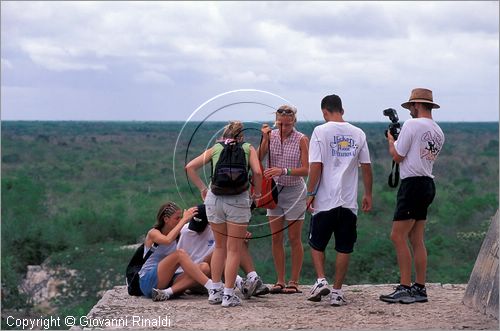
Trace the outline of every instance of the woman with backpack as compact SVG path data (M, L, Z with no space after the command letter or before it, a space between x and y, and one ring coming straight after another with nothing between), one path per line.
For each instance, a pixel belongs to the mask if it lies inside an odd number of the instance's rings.
M224 307L239 306L241 302L234 292L234 287L237 273L240 263L240 254L251 215L250 206L253 199L257 199L262 195L260 191L262 176L256 151L250 144L243 141L243 124L238 121L234 121L225 126L222 138L216 144L188 163L185 168L188 175L193 183L200 191L206 207L206 213L215 237L215 247L211 262L212 287L209 291L209 304L220 304ZM210 188L206 186L196 171L212 161L212 173ZM252 198L250 196L248 171L250 167L255 188ZM222 282L222 274L224 270L225 285Z
M263 175L267 178L273 178L277 184L278 198L277 206L273 209L267 209L267 214L272 235L272 251L277 277L275 285L270 289L270 293L299 293L298 284L303 261L304 251L301 239L302 229L306 208L306 187L303 177L308 176L308 149L309 141L307 137L295 129L297 108L283 104L276 112L276 120L275 124L277 128L272 130L266 123L262 128L262 139L258 151L260 161L268 154L268 166ZM288 236L291 249L291 278L286 285L285 280L285 263L284 234L288 227Z
M199 283L208 289L212 288L212 282L207 276L210 272L209 264L205 263L195 264L184 250L177 250L177 239L183 226L197 213L197 208L193 207L183 212L174 202L167 202L159 208L156 219L156 223L153 228L149 230L146 236L144 244L144 255L146 255L150 249L154 251L145 262L139 272L139 282L141 291L145 296L150 297L155 301L162 301L170 299L174 294L178 294L191 287ZM183 272L175 273L179 266L183 268Z

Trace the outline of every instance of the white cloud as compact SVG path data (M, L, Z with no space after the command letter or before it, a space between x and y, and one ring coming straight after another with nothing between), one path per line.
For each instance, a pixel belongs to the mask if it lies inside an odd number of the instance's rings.
M490 94L486 107L493 108L490 118L498 119L498 63L499 59L498 26L498 2L439 2L435 1L417 2L337 2L2 2L2 69L19 70L18 62L26 59L54 73L44 73L54 86L67 84L67 73L87 74L87 89L92 90L98 72L105 72L108 86L124 84L132 86L154 84L160 86L167 84L174 95L183 95L181 89L193 88L201 99L224 90L251 86L305 98L317 98L317 94L339 91L349 94L372 93L372 97L355 98L356 105L363 109L366 100L399 98L415 86L429 86L448 96L459 90ZM3 84L8 84L12 77L26 77L26 84L36 84L36 79L30 79L25 71L22 76L10 74ZM183 108L191 108L190 100L175 100ZM318 100L296 100L307 107Z
M29 39L20 42L20 48L26 52L34 62L48 69L57 71L76 70L106 70L106 65L92 61L86 61L82 50L71 46L57 45L53 44L48 40L43 40Z

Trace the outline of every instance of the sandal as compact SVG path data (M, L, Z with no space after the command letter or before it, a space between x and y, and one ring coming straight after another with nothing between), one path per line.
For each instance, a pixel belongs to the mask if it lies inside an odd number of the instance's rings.
M298 282L293 281L289 281L287 286L282 290L282 293L289 294L302 293L302 291L298 289Z
M269 293L274 294L284 293L283 292L284 287L285 289L285 285L278 283L277 283L271 287L269 291Z

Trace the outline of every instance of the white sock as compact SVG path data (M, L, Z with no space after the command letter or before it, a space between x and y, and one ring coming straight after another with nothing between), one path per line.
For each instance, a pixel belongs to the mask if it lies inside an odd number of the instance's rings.
M213 283L211 279L207 279L209 280L205 283L204 287L208 290L212 289Z
M326 278L317 278L317 282L319 283L323 281L327 282Z
M259 276L258 275L256 272L257 271L252 271L247 274L247 279L252 279Z
M236 277L235 284L237 287L241 287L242 282L243 280L241 276L237 275Z
M223 287L223 283L222 282L218 282L216 283L212 281L212 285L211 289L219 289Z
M166 294L170 297L173 296L173 291L171 287L168 287L170 288L159 290Z
M224 288L224 293L223 291L224 295L234 296L232 295L234 295L234 289L232 288Z

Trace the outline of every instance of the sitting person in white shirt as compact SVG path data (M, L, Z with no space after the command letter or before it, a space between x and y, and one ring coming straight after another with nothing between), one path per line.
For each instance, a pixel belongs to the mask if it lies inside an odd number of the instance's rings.
M177 245L177 249L181 249L187 252L193 262L197 264L206 263L210 264L215 242L213 233L206 216L205 206L202 204L197 206L198 214L187 223L183 227L180 232L180 237ZM238 274L236 280L236 286L247 300L253 295L264 295L269 293L269 289L263 283L261 279L256 272L248 247L248 240L245 240L245 244L241 252L241 257L240 266L247 275L245 280ZM201 291L205 293L207 289L194 285L189 288L191 293L196 293ZM251 238L251 233L247 231L247 238ZM183 272L180 266L176 272Z

